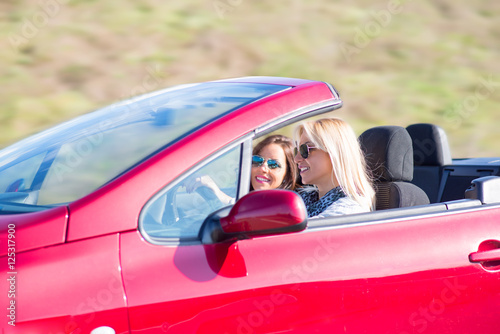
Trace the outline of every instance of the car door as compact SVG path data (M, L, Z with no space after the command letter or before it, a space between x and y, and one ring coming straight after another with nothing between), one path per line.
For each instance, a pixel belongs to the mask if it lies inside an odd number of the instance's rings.
M195 192L187 193L186 183L193 179L208 174L223 189L237 200L244 191L237 189L242 172L241 160L242 150L239 146L219 154L216 158L191 170L153 197L141 214L139 231L123 232L120 237L122 272L127 299L131 333L334 333L338 332L351 333L497 333L496 321L500 304L497 268L484 263L471 263L468 256L487 244L493 245L500 238L499 207L449 210L444 206L435 213L414 213L401 208L395 218L381 218L374 213L357 215L353 219L333 218L310 222L307 231L258 237L231 242L201 244L197 234L205 217L213 210L222 210L223 214L229 214L222 203L210 204L211 199Z

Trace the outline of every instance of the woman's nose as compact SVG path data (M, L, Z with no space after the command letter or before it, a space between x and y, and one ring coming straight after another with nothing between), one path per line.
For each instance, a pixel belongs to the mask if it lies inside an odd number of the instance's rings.
M265 171L269 171L269 170L268 166L267 161L263 163L261 163L263 164L259 166L260 169Z
M295 162L297 163L303 160L302 155L301 157L300 152L297 152L297 154L295 154L294 159Z

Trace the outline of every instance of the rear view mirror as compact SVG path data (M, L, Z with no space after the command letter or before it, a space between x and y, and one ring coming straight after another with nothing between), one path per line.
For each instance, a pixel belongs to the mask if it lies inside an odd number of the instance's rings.
M307 225L307 212L304 203L299 195L293 191L283 190L264 190L260 191L253 191L243 197L231 208L222 209L214 213L207 218L203 224L200 235L203 244L210 244L230 240L246 239L251 237L287 233L300 231L305 229Z

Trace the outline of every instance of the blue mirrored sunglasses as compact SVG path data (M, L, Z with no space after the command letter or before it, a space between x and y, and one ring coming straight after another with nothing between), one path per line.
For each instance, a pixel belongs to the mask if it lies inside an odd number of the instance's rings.
M259 167L263 165L266 160L262 157L258 155L253 155L252 160L252 167ZM273 159L267 159L267 165L269 169L272 169L281 168L281 164L277 161Z

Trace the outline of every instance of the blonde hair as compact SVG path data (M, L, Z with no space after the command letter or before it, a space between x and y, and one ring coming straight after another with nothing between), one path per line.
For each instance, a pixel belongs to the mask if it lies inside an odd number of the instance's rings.
M297 141L300 136L305 133L315 147L320 149L328 153L333 167L332 174L332 181L336 179L343 192L350 198L358 203L365 208L375 209L375 193L362 151L356 135L350 125L341 119L337 118L325 118L314 121L304 122L295 129L295 137Z

